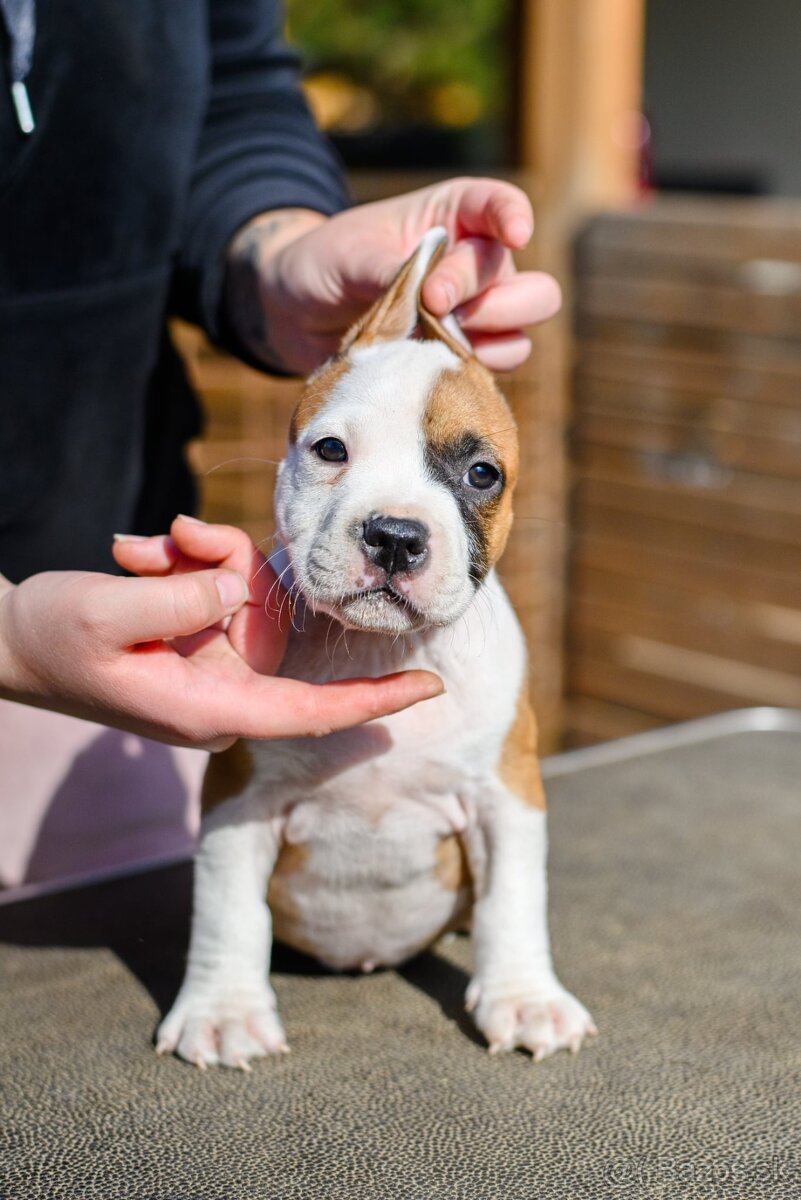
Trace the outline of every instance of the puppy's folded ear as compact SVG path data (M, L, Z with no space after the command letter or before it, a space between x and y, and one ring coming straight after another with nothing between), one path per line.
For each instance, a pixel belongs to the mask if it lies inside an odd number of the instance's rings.
M446 248L448 237L445 227L435 226L424 235L416 250L403 265L387 290L346 334L340 347L340 353L372 344L409 338L419 328L423 338L443 340L462 358L469 357L469 350L434 317L422 307L420 293L424 282Z

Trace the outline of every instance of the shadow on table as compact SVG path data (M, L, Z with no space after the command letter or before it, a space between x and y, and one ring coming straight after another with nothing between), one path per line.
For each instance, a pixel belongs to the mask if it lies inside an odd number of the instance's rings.
M192 889L192 864L185 863L82 888L0 906L0 941L20 946L45 947L107 948L113 952L149 993L163 1015L168 1011L181 984L189 938ZM464 1034L476 1042L480 1040L464 1010L464 995L468 980L464 971L430 950L397 969L403 979L435 1000L448 1020L455 1020ZM273 949L272 969L275 974L317 976L331 973L314 960L278 942Z
M473 1042L486 1048L486 1043L479 1034L472 1019L465 1011L464 999L469 979L468 975L457 966L433 951L427 951L396 969L398 974L407 982L421 991L437 1002L446 1018L456 1023L461 1033Z

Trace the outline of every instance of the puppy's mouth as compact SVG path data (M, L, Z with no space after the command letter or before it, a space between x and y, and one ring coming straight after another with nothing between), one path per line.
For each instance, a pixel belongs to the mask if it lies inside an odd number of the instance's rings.
M396 633L421 629L430 623L424 613L388 581L380 586L358 590L340 597L329 603L334 615L345 625L354 628L377 632Z
M397 607L404 610L410 617L422 622L425 618L421 610L406 596L395 587L390 580L381 585L371 588L366 588L343 597L342 604L357 601L365 601L379 606L388 605Z
M394 588L391 584L388 582L380 586L355 592L343 598L343 603L361 598L375 597L377 601L383 600L406 608L412 611L416 611L410 601Z

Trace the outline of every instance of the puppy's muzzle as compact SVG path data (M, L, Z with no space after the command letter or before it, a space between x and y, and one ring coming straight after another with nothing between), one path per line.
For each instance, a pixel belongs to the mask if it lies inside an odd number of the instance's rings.
M364 522L362 539L366 556L371 562L385 571L388 578L395 573L412 573L421 567L428 554L429 529L420 521L389 516L374 516Z

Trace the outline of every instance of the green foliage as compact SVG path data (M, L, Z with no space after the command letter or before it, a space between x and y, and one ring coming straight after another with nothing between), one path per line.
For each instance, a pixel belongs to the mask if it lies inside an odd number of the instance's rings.
M507 108L510 0L286 0L289 38L304 56L309 71L335 71L344 73L355 83L368 88L377 97L388 120L415 120L425 115L428 96L433 89L455 83L467 84L480 95L485 118L501 116Z

